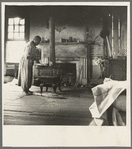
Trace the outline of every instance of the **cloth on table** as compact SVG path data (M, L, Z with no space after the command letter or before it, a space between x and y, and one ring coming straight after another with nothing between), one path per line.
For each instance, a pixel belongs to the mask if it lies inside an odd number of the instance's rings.
M92 117L95 119L88 125L94 125L101 126L106 119L107 119L107 115L106 111L114 102L117 98L123 91L127 89L127 81L118 81L112 80L108 78L107 77L104 81L104 84L98 85L96 87L92 88L92 92L94 97L94 103L89 107L90 113L91 111ZM117 125L117 121L116 116L118 116L118 118L122 118L118 115L120 115L117 109L114 108L113 113L113 124L116 125ZM124 125L124 123L121 124Z

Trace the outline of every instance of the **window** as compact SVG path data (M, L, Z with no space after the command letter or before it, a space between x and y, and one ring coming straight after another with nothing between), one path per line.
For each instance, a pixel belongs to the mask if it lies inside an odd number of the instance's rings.
M26 20L25 18L15 17L10 17L9 19L8 17L7 24L7 34L6 51L6 62L13 63L19 63L24 49L24 47L26 43L26 32L25 28L26 24Z
M8 40L24 40L25 38L25 19L17 17L18 18L9 18L8 21Z

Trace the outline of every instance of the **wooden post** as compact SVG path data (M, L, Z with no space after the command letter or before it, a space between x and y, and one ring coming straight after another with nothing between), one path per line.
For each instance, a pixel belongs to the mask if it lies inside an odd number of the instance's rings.
M87 47L87 83L90 83L90 76L91 72L90 74L91 70L91 66L90 68L91 63L90 54L91 53L90 50L90 44L88 44Z
M5 36L4 36L4 75L6 75L6 72L7 72L6 55L7 54L7 51L6 50L8 50L6 49L7 39L8 38L8 19L7 16L5 17L5 22L4 23L5 23L4 25L5 25L5 30L4 30L4 34ZM5 12L6 13L6 12ZM6 14L5 15L6 15Z
M50 40L49 38L50 42L49 40L50 52L50 60L53 64L54 66L55 62L55 26L54 17L50 17L49 22L49 36Z

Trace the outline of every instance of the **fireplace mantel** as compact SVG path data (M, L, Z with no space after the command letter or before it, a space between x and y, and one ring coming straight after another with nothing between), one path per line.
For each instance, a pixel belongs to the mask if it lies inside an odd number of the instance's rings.
M86 42L55 42L55 45L88 45L88 43ZM43 43L38 44L42 46L45 45L49 45L49 43L47 42Z
M78 57L76 58L86 57L87 53L87 46L84 44L76 43L78 44L70 44L66 43L68 44L56 44L55 47L55 56L56 58L61 57L71 58L75 58ZM41 44L37 47L41 49L41 58L47 57L51 57L50 56L49 44L45 43L47 44Z

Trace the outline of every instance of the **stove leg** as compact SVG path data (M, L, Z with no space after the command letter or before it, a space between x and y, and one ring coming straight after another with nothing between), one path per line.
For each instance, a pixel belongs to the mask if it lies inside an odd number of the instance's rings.
M58 87L60 91L61 93L62 91L60 87L61 87L60 83L59 82Z
M48 91L48 87L46 87L46 93Z
M44 84L42 82L40 85L40 93L42 93Z
M53 89L56 94L56 92L57 85L56 84L52 84Z

